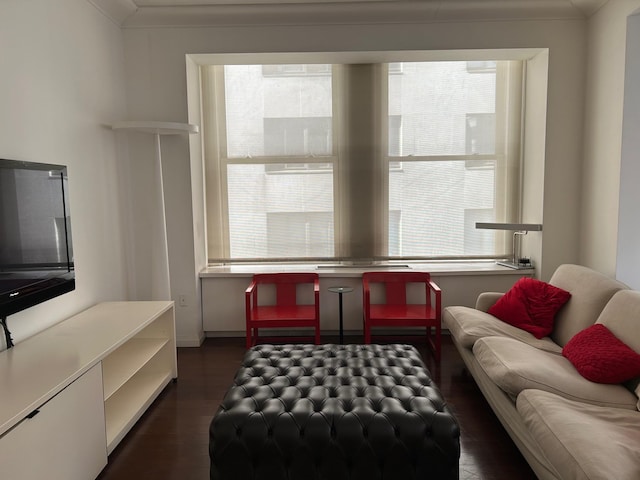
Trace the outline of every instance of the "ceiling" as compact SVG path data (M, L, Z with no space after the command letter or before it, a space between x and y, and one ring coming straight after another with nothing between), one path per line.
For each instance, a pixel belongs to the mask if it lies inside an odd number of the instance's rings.
M587 18L610 0L87 0L123 27L162 26L246 25L325 24L400 23L483 20L573 18Z

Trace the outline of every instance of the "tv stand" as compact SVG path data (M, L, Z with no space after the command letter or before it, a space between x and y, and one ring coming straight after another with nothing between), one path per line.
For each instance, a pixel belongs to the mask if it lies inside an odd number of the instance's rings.
M177 375L174 309L173 301L151 302L117 302L101 303L23 341L13 348L0 353L0 461L3 477L14 479L57 478L84 480L96 477L107 463L107 458L160 393Z

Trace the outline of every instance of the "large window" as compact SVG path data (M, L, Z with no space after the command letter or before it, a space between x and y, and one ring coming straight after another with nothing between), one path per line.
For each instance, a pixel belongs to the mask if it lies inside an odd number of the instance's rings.
M211 262L244 260L402 258L478 258L504 255L509 243L495 238L496 233L476 230L475 221L513 221L518 210L519 131L520 69L518 62L475 61L397 63L374 65L232 65L203 67L203 99L207 192L208 253Z
M400 148L396 150L390 140L389 160L402 160L403 169L393 169L390 163L388 180L389 190L388 201L390 211L400 211L399 229L389 229L389 245L398 246L389 250L389 256L420 257L487 255L493 254L493 246L480 242L468 243L474 237L469 230L475 226L464 221L468 211L482 209L491 211L491 221L495 221L497 194L496 180L498 161L496 149L495 121L497 84L495 62L490 73L477 74L475 69L469 69L466 62L422 62L403 65L402 76L389 73L388 86L389 133L394 130L392 118L401 118ZM486 168L468 168L472 164L482 165Z

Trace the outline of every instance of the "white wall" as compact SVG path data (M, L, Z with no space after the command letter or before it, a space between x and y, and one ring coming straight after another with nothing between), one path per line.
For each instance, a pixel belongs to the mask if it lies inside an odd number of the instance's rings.
M386 25L345 25L186 27L137 27L123 29L127 69L127 93L130 119L186 122L188 118L187 104L185 55L201 53L410 50L488 48L549 48L549 97L544 166L544 218L534 219L544 223L543 237L545 244L554 246L540 262L542 277L548 279L558 263L578 261L580 180L576 172L580 170L586 46L586 22L582 20L555 20L551 21L488 21L469 23ZM187 139L171 139L170 154L163 152L163 157L170 163L175 175L169 185L167 206L171 268L172 295L186 294L192 303L176 311L178 342L196 342L202 332L199 305L193 305L198 295L198 282L194 273L203 266L194 261L193 225L187 226L184 219L192 219L191 181L200 181L188 175L189 155ZM151 186L141 181L150 174L138 172L136 197L142 200L149 195ZM134 233L137 242L144 244L146 233L138 228ZM143 157L152 152L138 151L131 154Z
M19 160L68 164L73 241L76 265L76 290L7 318L15 343L100 301L125 298L126 292L118 182L120 166L116 160L116 145L113 132L106 125L123 116L125 111L123 46L121 30L85 0L4 0L0 7L0 157Z
M640 6L640 0L611 0L588 20L588 61L584 135L584 151L582 165L582 206L580 240L580 262L610 276L616 276L620 182L620 168L623 114L627 17ZM637 217L637 203L634 212Z
M624 111L623 115L620 187L620 199L618 229L617 278L635 289L640 289L640 222L638 218L637 209L640 204L640 191L637 186L640 178L640 122L640 9L634 14L628 18L624 98Z
M526 92L523 119L526 127L524 134L522 150L526 159L523 166L522 179L522 221L526 223L543 223L545 202L544 190L545 160L548 85L546 81L549 75L549 50L544 50L528 61L526 71ZM523 256L530 257L538 269L538 277L546 273L541 271L545 264L540 264L540 259L544 258L543 247L552 244L548 242L542 243L546 229L552 227L543 224L543 233L533 232L521 237L522 246L521 251Z

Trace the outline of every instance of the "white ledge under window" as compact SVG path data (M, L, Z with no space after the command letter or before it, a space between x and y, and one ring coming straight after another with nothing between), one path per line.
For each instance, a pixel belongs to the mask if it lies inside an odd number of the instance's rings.
M286 264L282 263L274 264L245 264L211 265L200 272L200 278L243 276L250 276L256 273L302 272L316 271L322 277L356 277L367 271L377 270L394 271L422 271L431 273L438 276L483 275L521 275L534 272L534 268L516 270L496 264L493 260L485 261L449 261L411 262L375 264L328 264L304 263Z

